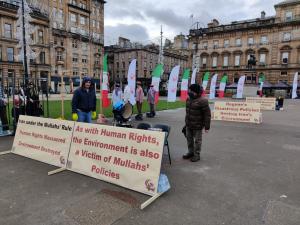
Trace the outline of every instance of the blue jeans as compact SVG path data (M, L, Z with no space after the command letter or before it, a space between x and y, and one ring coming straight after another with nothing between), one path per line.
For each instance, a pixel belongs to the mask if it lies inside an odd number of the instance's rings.
M91 113L92 112L85 113L87 112L84 112L78 111L78 122L83 122L90 123L92 122Z

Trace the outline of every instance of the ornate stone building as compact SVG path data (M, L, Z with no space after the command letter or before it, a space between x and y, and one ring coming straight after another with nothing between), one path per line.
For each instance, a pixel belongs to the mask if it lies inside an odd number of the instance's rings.
M47 1L27 0L33 12L31 14L32 19L31 24L35 27L34 32L30 35L32 40L30 47L36 54L36 58L30 60L30 77L37 78L48 78L52 77L52 81L58 82L56 78L63 75L66 81L73 77L77 77L87 74L98 78L101 72L104 42L104 7L105 1L101 0L51 0ZM19 54L20 50L18 45L19 37L16 37L16 22L18 18L17 12L20 4L20 0L6 0L0 2L0 76L7 77L12 77L14 73L18 79L23 77L23 66L21 62L17 60L15 56Z
M152 73L159 60L159 46L153 45L145 45L131 43L130 40L123 38L119 38L119 42L118 45L109 46L105 47L105 52L108 53L108 63L109 73L112 81L119 80L125 80L127 77L127 73L129 65L132 59L137 59L137 79L147 82L150 82ZM188 56L177 51L172 51L172 49L164 49L164 55L163 59L164 65L164 73L162 77L163 82L168 80L168 77L172 69L176 65L180 65L180 75L182 75L183 70L188 67Z
M194 65L199 67L198 79L201 80L203 73L207 71L220 74L227 73L229 76L229 83L237 82L241 75L246 75L246 84L257 84L259 74L264 73L268 82L275 83L282 81L291 84L295 73L300 71L300 0L288 0L275 5L276 15L268 17L263 11L260 18L242 21L235 21L230 24L220 25L216 19L209 23L207 28L190 29L189 40L189 47L192 52L191 59ZM256 65L249 69L248 62L252 54L256 59Z

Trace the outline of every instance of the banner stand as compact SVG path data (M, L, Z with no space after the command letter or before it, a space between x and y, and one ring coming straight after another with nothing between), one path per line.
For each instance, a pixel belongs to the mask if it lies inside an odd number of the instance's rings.
M59 168L48 172L48 176L50 176L64 171L68 169L65 168Z
M162 192L164 193L157 193L157 194L153 196L142 204L141 203L140 209L143 210L144 209L157 199L163 194L166 192Z
M11 152L11 150L8 151L0 152L0 156L3 155L10 154Z

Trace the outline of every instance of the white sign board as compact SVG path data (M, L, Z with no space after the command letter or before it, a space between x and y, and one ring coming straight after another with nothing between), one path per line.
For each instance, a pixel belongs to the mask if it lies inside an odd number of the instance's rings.
M132 129L100 125L80 123L75 123L67 169L79 173L102 180L140 192L152 196L157 194L158 179L159 179L164 140L165 134L162 132Z
M252 97L246 97L246 102L249 103L257 103L261 105L261 110L275 110L276 108L276 98L268 98Z
M35 117L25 116L21 115L19 119L15 137L12 150L12 153L36 160L52 165L63 168L66 168L67 159L68 157L72 134L73 132L74 122L62 120L58 120Z
M257 123L258 124L262 122L262 116L260 108L260 104L256 103L236 102L216 102L214 108L213 114L212 116L213 120L231 121L234 122Z

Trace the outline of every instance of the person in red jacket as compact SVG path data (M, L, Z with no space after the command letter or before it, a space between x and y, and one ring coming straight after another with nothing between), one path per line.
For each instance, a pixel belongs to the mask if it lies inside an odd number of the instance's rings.
M211 112L207 98L201 97L204 89L200 85L196 84L192 84L189 89L188 96L189 94L186 104L186 115L185 119L186 131L186 135L188 147L188 154L183 155L183 159L189 159L193 162L196 162L200 160L200 156L202 141L202 133L204 129L207 134L210 129L211 117Z

